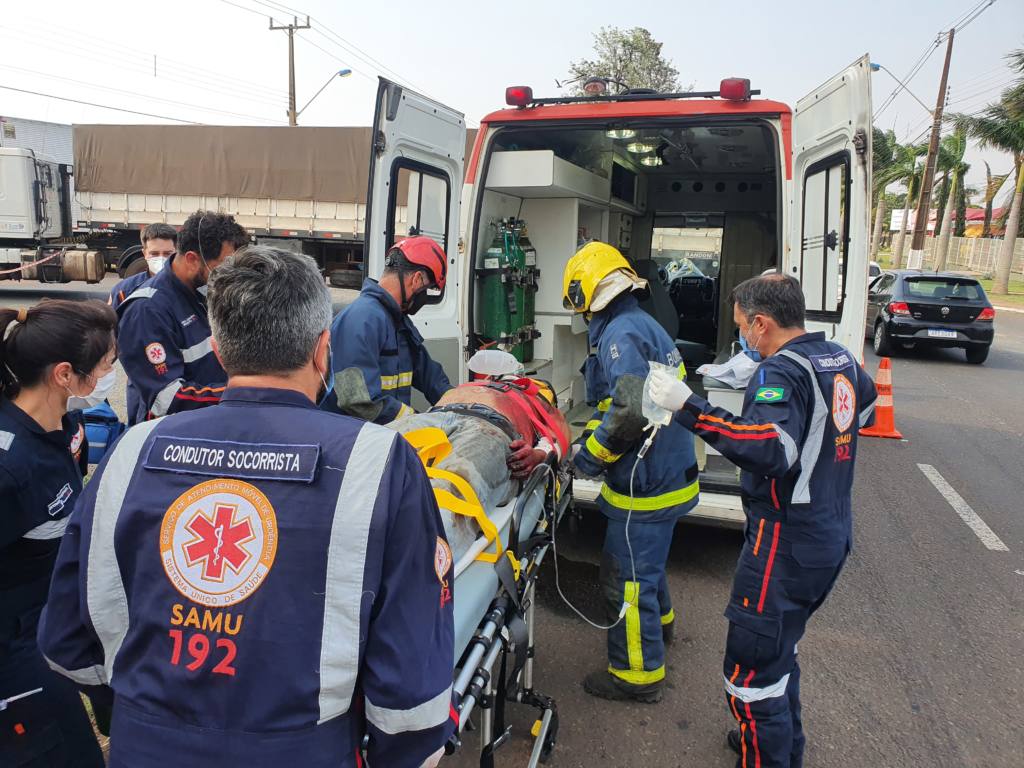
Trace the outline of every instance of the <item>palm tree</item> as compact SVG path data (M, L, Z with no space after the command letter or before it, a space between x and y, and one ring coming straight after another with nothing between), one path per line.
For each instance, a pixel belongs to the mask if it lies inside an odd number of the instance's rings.
M991 237L991 227L992 221L994 200L1006 179L1009 177L1009 173L993 175L987 162L985 162L986 170L986 183L984 199L985 206L984 211L984 220L981 236L985 238Z
M923 174L923 165L919 162L920 158L927 154L927 144L911 145L895 144L892 163L877 175L876 185L883 189L891 183L901 183L907 187L907 191L902 224L893 249L893 268L898 269L901 264L909 222L909 213L917 194Z
M976 139L981 148L992 148L1006 151L1013 156L1016 181L1004 237L997 259L993 293L1007 294L1014 247L1019 223L1022 199L1024 195L1024 116L1024 48L1008 55L1012 67L1022 75L1015 84L1005 91L997 104L990 105L976 115L960 114L953 116L954 125Z
M952 223L952 216L958 184L961 183L970 166L964 160L967 144L967 138L964 132L958 131L942 139L938 160L939 166L946 172L948 193L945 203L939 230L939 239L936 245L935 261L935 271L943 271L946 267L949 248Z
M894 130L883 131L875 127L873 131L872 152L873 193L876 199L876 209L874 225L871 243L870 258L876 261L880 244L885 214L884 189L886 184L880 182L888 168L892 166L898 142Z

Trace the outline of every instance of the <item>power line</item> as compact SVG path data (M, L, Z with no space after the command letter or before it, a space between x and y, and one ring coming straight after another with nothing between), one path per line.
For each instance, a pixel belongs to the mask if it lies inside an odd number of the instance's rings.
M152 101L159 101L176 106L186 106L190 109L237 118L245 118L249 120L259 120L270 123L276 123L277 121L255 115L248 115L241 113L224 110L216 110L200 104L195 104L133 91L112 87L64 77L7 65L0 65L0 69L11 70L53 80L60 80L77 85L81 85L98 90L109 91Z
M201 67L169 57L157 54L156 58L161 68L179 69L182 75L196 81L208 83L212 80L220 80L230 87L236 89L241 88L278 97L281 93L268 87L264 84L213 71L208 67ZM114 59L119 66L123 65L126 57L121 52L137 58L134 63L143 67L147 73L151 71L154 56L153 52L127 46L122 41L99 37L90 32L90 40L94 43L108 43L119 51L117 57L94 50L89 52ZM48 21L44 22L28 19L37 26L45 26L47 30L65 31L69 35L79 35L81 31ZM38 35L37 30L21 28L0 23L0 28L5 28L23 37L14 39L24 43L24 38L30 35ZM77 57L85 53L77 50L72 51L54 46L55 49Z
M17 88L10 86L0 84L0 89L2 89L69 102L84 105L116 111L194 125L202 125L202 123L188 120L138 111L70 98L55 95L31 90Z
M424 90L359 47L342 36L320 20L310 17L311 22L316 21L317 27L313 29L333 44L341 48L347 53L355 56L371 67L378 69L389 74L420 92L424 92ZM304 15L309 15L287 5L271 0L250 0L269 9Z
M254 101L277 107L281 106L287 102L282 96L272 100L263 95L246 93L246 90L227 85L219 87L215 84L206 85L188 77L176 77L172 75L160 75L158 79L186 85L192 89L197 89L220 95L228 95L238 98ZM87 58L105 66L114 66L114 58L98 52L76 51L74 54L76 58ZM127 69L142 74L149 74L149 68L137 66L124 59L116 60L117 66L123 70ZM68 52L61 47L44 43L33 43L34 48L46 48L66 53ZM0 38L5 37L0 33Z
M958 33L976 19L997 0L982 0L965 12L946 28L952 28ZM902 81L905 87L918 73L933 53L948 37L949 32L940 32L931 45L912 68L910 73ZM895 88L883 104L874 114L875 119L894 101L900 88Z

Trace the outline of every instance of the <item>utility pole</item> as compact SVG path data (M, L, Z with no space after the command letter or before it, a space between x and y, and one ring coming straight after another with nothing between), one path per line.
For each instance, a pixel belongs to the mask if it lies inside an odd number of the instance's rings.
M919 197L913 236L907 266L913 268L923 268L924 245L938 153L944 106L947 92L947 84L955 29L949 29L948 41L935 110L933 116L933 125Z
M307 16L304 24L300 25L295 16L291 24L275 26L273 18L270 19L269 29L273 31L286 30L288 35L289 75L289 104L288 108L289 126L297 126L295 71L294 48L294 34L296 30L310 29L309 17Z

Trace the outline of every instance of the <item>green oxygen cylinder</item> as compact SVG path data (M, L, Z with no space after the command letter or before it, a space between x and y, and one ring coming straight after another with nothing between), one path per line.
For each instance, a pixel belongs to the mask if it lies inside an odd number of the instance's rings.
M518 222L518 244L523 254L524 318L523 324L527 333L524 344L524 356L526 362L534 359L534 341L536 325L535 306L539 272L537 268L537 252L528 235L528 229L525 221L521 219Z
M512 228L508 220L500 220L494 223L495 235L479 261L477 271L479 283L481 335L496 348L510 352L522 362L523 346L519 343L523 314L523 292L520 284L520 268Z

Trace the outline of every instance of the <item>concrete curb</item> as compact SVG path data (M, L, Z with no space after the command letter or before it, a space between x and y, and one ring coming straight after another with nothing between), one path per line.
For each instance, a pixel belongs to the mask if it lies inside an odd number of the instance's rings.
M1024 309L1020 308L1015 308L997 305L993 305L993 308L998 312L1007 312L1020 314L1024 314Z

